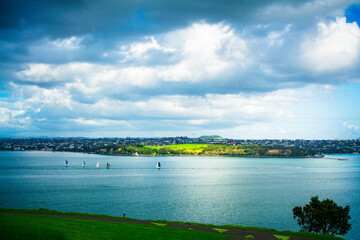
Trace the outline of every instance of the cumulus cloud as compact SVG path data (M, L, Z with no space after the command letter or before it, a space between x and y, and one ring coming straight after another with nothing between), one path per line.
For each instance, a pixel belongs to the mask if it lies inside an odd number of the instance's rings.
M234 64L241 66L245 64L244 60L247 53L247 49L245 40L235 34L229 25L217 24L209 25L211 24L202 23L204 24L195 24L185 29L171 32L165 36L165 42L177 49L181 55L181 61L173 66L166 67L161 74L166 81L188 81L195 82L214 78L218 78L220 74L223 75L230 69L234 68Z
M198 96L171 95L154 97L146 100L139 100L135 101L104 98L92 104L79 102L69 96L67 91L51 90L35 87L30 88L26 86L18 87L20 93L28 98L20 103L24 110L15 113L25 115L25 117L32 116L34 126L45 131L51 128L55 131L63 130L65 121L67 131L73 131L89 127L95 131L99 131L103 127L115 130L122 131L131 129L135 131L144 131L148 128L153 129L161 129L166 126L173 131L182 131L216 129L229 129L244 125L251 125L257 122L271 122L280 119L294 119L298 113L293 111L291 106L310 94L305 91L285 90L280 90L263 95L231 94L222 95L216 94L209 94L203 97ZM62 119L61 121L54 121L55 118Z
M305 66L311 70L318 72L333 71L358 66L360 53L360 29L356 22L350 23L346 23L346 17L341 17L327 24L323 22L318 24L318 30L315 36L308 36L302 44L303 55L302 56Z
M23 81L35 83L50 82L65 81L66 79L63 74L60 67L56 66L54 67L50 66L52 65L39 63L40 64L28 64L26 69L21 71L17 73L18 78Z
M16 118L16 117L25 113L25 111L23 110L14 110L3 107L1 107L0 110L0 122L3 124L13 123Z
M51 82L55 85L63 84L65 89L87 95L104 94L120 95L138 91L138 88L164 88L164 84L168 82L205 82L210 80L212 85L217 85L219 78L228 77L230 71L244 66L248 60L246 42L238 36L234 32L228 25L218 24L212 25L203 23L191 25L187 28L165 34L161 44L153 37L149 37L147 42L137 42L121 46L121 50L118 64L110 64L75 62L64 64L55 64L33 63L27 65L26 69L17 73L17 77L21 81L37 84ZM147 57L153 59L154 50L165 53L173 53L169 58L176 58L176 62L170 63L149 65L144 63ZM131 61L139 58L143 59L134 66Z
M20 129L22 130L27 127L32 123L30 116L28 116L24 110L13 107L5 106L9 104L7 104L0 101L0 126L1 124L0 130L4 131L5 132L11 129Z
M154 37L154 36L144 38L148 41L142 42L138 42L132 43L129 45L125 45L121 46L119 54L124 56L124 60L120 61L122 62L126 62L132 60L142 61L145 59L150 57L150 54L147 54L151 51L153 55L155 50L156 51L157 51L165 53L171 53L176 51L176 49L172 48L168 48L160 45Z

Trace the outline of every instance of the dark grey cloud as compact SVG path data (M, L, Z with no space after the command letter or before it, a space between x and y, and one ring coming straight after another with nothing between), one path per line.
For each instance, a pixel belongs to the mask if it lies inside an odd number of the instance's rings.
M279 10L270 10L275 8L296 10L313 2L309 0L291 1L268 0L268 1L255 0L201 1L164 1L160 0L152 1L141 0L127 1L114 1L110 0L100 1L95 0L81 1L68 1L58 0L52 1L42 0L36 1L10 0L0 2L0 41L2 46L0 50L0 62L34 62L61 63L75 61L100 62L111 61L111 58L103 58L101 53L115 48L121 42L132 41L146 35L155 35L185 27L194 22L203 21L210 23L226 22L240 31L246 30L253 36L267 34L268 29L276 30L282 28L283 22L297 22L296 28L301 28L305 21L312 22L319 17L312 12L308 13L310 6L300 13L294 14ZM45 39L54 40L72 36L86 36L82 43L86 47L75 54L71 54L56 52L45 53L40 51L36 53L29 50L32 45L39 44ZM339 5L345 5L353 1L344 0L333 3L318 9L314 7L316 11L331 13L333 9L338 9ZM258 24L265 24L269 25L266 31L255 29Z
M19 31L34 30L39 30L44 34L55 38L76 35L90 34L116 35L127 34L125 35L151 33L165 31L178 27L182 27L190 22L201 20L205 20L209 22L217 22L227 20L233 22L251 21L254 13L260 12L267 6L273 4L297 6L304 4L307 0L297 1L285 1L273 0L263 1L259 0L225 1L162 1L158 0L152 1L141 0L127 1L113 1L109 0L99 1L95 0L85 1L51 1L43 0L33 1L13 0L13 1L1 1L1 17L0 26L2 30L15 30Z
M101 61L99 51L107 49L113 49L119 41L131 40L133 38L150 34L158 34L186 26L195 21L204 20L210 23L215 22L226 21L236 24L247 24L254 18L254 14L269 5L275 3L279 4L279 1L189 1L112 1L108 0L102 1L93 0L87 1L48 1L44 0L34 1L12 0L14 1L0 1L0 40L3 46L0 50L1 56L0 61L5 62L37 61L42 62L61 62L73 60ZM69 57L58 53L51 56L44 54L33 55L28 48L37 41L46 38L52 40L71 37L72 36L88 36L85 43L88 48L76 56ZM281 4L296 5L303 1L292 3L284 1Z

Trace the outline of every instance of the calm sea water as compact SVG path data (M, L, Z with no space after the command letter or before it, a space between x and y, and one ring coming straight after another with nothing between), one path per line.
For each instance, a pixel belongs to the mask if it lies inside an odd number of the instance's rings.
M292 208L297 205L303 205L309 202L311 196L318 195L320 199L330 198L340 205L351 205L352 229L344 238L349 239L359 239L360 231L360 155L327 156L322 159L247 158L213 157L132 157L106 156L75 153L47 152L0 152L0 207L23 208L46 208L64 211L73 211L122 216L124 211L128 217L143 219L160 219L219 224L229 224L266 227L281 230L299 230L292 216ZM161 162L162 169L155 169L157 160ZM111 169L106 169L106 161L111 163ZM82 159L86 161L86 168L81 167ZM101 169L96 168L97 161L101 163ZM347 158L347 161L338 161L337 158ZM65 160L69 160L69 166L65 168Z

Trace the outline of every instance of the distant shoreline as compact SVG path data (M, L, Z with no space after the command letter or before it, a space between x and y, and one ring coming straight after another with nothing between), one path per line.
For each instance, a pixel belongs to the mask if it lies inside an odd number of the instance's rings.
M73 153L88 154L106 156L115 156L132 157L136 158L139 157L143 158L144 157L219 157L240 158L314 158L312 159L320 158L324 158L325 156L323 157L295 156L255 156L233 155L194 155L190 154L172 155L171 154L167 155L141 155L135 156L128 154L115 154L101 153L91 152L69 151L58 151L50 150L52 151L44 150L0 150L2 152L49 152L56 153L54 152L65 153ZM339 154L336 153L332 154L325 154L327 155L359 155L357 154Z

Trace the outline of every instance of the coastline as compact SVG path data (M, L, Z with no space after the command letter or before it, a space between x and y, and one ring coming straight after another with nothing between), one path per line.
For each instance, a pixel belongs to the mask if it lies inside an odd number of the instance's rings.
M323 157L319 157L299 156L285 156L281 155L277 156L264 156L242 155L202 155L184 154L176 155L172 154L164 155L165 154L159 155L143 155L133 156L130 154L116 154L102 153L92 152L70 151L57 151L51 150L53 151L43 150L0 150L2 152L51 152L56 153L54 152L69 153L76 153L89 154L107 156L115 156L132 157L136 158L137 157L142 157L140 158L147 157L219 157L240 158L315 158L313 159L320 158L325 158ZM333 155L339 155L341 154L332 154ZM347 154L343 154L341 155L346 155ZM330 155L330 154L326 154L326 155Z

